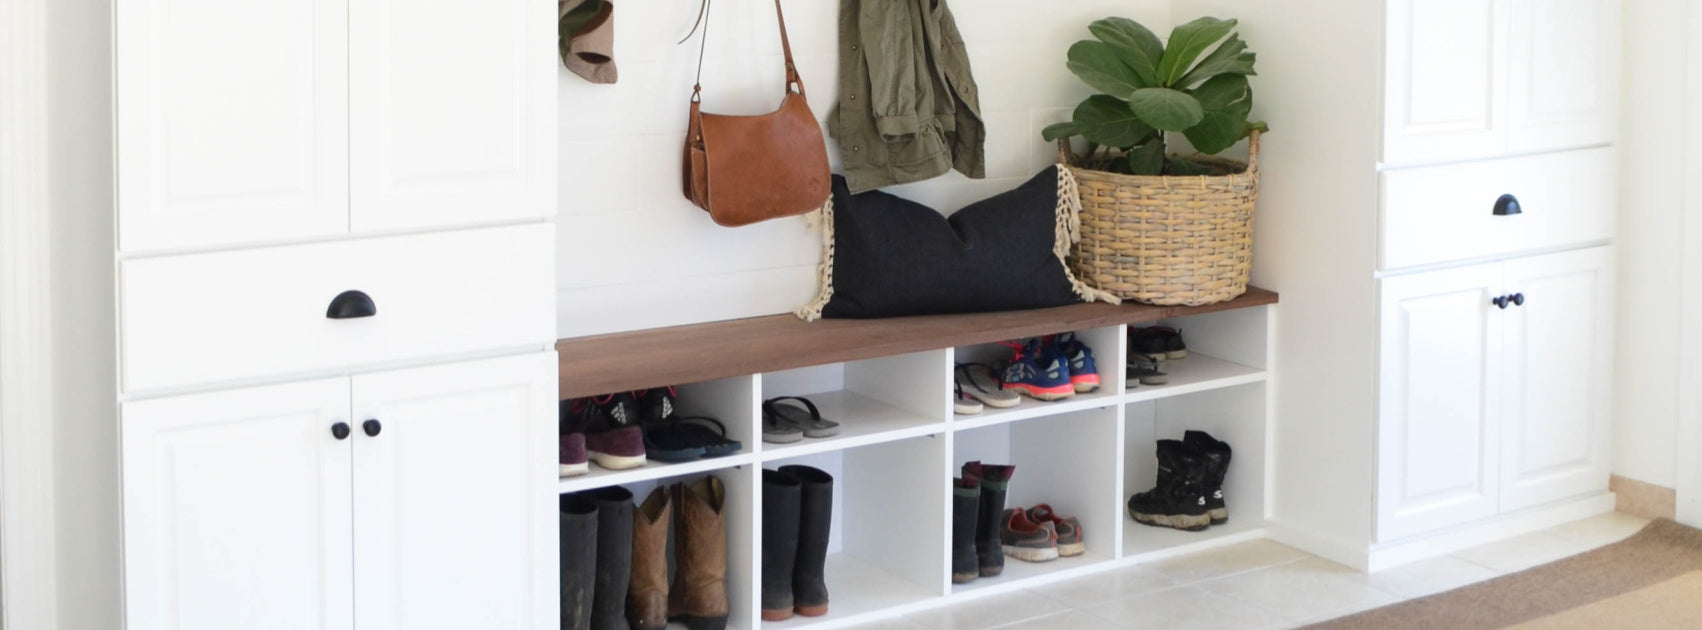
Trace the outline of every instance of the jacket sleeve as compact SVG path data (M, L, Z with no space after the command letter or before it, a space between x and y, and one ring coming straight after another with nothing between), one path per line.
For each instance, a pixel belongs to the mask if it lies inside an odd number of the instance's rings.
M859 14L860 46L869 70L870 86L866 97L880 135L889 138L914 135L920 128L919 116L921 96L918 91L918 78L925 69L920 66L925 55L919 46L920 24L916 19L916 2L912 0L862 0Z

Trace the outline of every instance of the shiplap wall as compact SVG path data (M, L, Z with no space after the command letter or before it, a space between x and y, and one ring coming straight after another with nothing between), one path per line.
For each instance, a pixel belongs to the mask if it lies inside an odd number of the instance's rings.
M821 240L799 217L733 229L716 226L681 194L680 156L698 53L698 40L675 44L692 28L699 0L616 0L616 85L594 85L560 69L561 165L558 332L568 337L788 312L814 295ZM1138 20L1164 37L1169 28L1169 0L1073 0L1066 2L959 0L950 5L967 44L987 126L987 180L970 180L955 173L889 190L949 213L971 202L1011 188L1057 160L1055 150L1040 139L1040 128L1064 118L1089 91L1063 67L1068 45L1087 36L1087 23L1113 14ZM772 0L718 0L712 7L703 75L705 111L754 115L774 109L781 98L783 68ZM813 110L824 123L837 98L838 0L783 0L791 43ZM828 150L836 170L839 150L830 137Z

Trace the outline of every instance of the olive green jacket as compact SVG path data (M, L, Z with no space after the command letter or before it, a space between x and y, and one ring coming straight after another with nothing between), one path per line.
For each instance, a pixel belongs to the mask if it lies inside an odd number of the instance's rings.
M932 178L954 168L972 178L985 178L984 151L985 128L965 46L945 0L840 0L840 33L839 98L827 124L840 145L844 173L851 193Z

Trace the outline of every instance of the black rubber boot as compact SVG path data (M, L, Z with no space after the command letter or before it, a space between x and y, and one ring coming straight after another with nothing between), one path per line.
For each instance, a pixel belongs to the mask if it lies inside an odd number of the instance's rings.
M762 503L761 619L765 621L779 621L791 618L794 612L793 581L799 546L802 483L795 475L775 470L764 469Z
M596 575L596 560L598 525L598 507L582 496L569 494L559 497L560 524L561 630L589 630Z
M1160 440L1157 445L1158 472L1155 487L1149 491L1133 495L1128 502L1128 510L1133 519L1143 524L1192 531L1202 531L1211 524L1205 491L1206 461L1204 456L1180 440Z
M975 479L954 479L953 489L952 526L952 581L956 584L967 583L977 578L979 574L979 564L975 546L980 498L979 484Z
M976 460L963 465L962 473L965 479L973 478L977 480L980 489L975 540L979 577L993 577L1002 573L1005 557L1002 549L999 526L1004 512L1009 480L1014 476L1014 466L1004 465L984 465Z
M833 477L826 472L809 466L792 465L780 467L780 472L792 475L801 482L801 493L798 545L793 576L794 609L800 616L817 617L828 613L829 596L825 578L825 565L832 519Z
M596 571L590 630L630 630L624 611L630 581L634 507L632 493L621 487L615 486L587 491L583 495L597 505L598 517Z
M1217 440L1204 431L1185 431L1183 442L1205 457L1204 489L1206 498L1206 504L1212 525L1219 525L1228 522L1228 512L1223 491L1223 485L1232 455L1232 449L1227 443Z

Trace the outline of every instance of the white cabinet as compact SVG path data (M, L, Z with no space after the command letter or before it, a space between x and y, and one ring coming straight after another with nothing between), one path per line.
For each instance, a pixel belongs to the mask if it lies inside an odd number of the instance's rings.
M1603 247L1384 279L1382 283L1379 429L1378 540L1394 540L1606 489L1609 472L1609 401L1612 370L1612 248Z
M516 357L127 403L122 414L126 608L130 630L259 628L386 629L427 627L544 629L557 627L555 592L554 352Z
M1507 310L1503 386L1503 447L1501 508L1507 512L1606 489L1611 469L1611 383L1613 376L1614 284L1612 248L1597 248L1514 260L1505 263L1507 288L1518 298Z
M405 229L439 228L552 216L555 212L555 75L556 7L526 0L307 0L267 3L218 2L209 0L127 0L116 4L119 249L129 252L223 246Z
M115 3L116 132L120 249L127 250L193 247L268 239L302 238L338 234L347 229L349 201L348 162L347 0L306 0L262 3L209 0L128 0Z
M1612 142L1617 128L1618 0L1389 0L1385 21L1383 162L1394 167L1593 146Z
M1498 511L1500 422L1499 380L1504 320L1489 301L1501 293L1498 264L1456 269L1384 280L1382 292L1382 341L1379 439L1378 538L1388 540L1491 516Z

